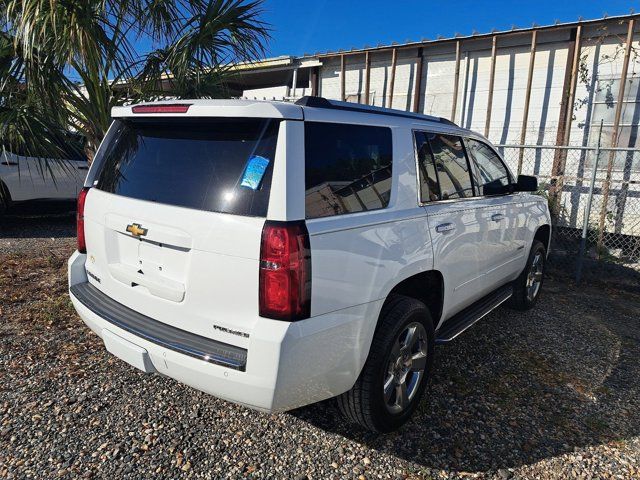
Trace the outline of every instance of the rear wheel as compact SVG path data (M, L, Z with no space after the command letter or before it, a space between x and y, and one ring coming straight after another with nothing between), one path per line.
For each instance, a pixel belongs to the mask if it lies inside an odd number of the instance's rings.
M523 311L532 308L538 300L544 280L544 276L546 263L546 250L542 242L534 239L525 269L513 283L514 291L508 305L514 309Z
M397 429L409 419L418 405L426 386L433 361L434 349L434 331L429 311L423 303L410 297L396 295L389 299L381 312L380 323L373 340L369 355L361 373L353 388L338 398L338 406L347 419L368 429L379 432L387 432Z

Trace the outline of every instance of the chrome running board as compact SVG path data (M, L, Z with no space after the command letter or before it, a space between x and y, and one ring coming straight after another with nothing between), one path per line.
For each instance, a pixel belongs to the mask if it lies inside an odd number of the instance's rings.
M510 284L500 288L471 305L444 322L444 323L436 333L436 344L448 343L485 316L507 300L513 295L513 288Z

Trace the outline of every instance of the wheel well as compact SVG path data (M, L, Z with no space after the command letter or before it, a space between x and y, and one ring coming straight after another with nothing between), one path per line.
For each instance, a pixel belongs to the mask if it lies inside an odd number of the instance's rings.
M435 327L437 325L442 313L444 286L442 274L437 271L428 271L417 274L406 279L395 286L391 291L389 295L398 294L414 298L424 303L430 311Z
M537 230L534 236L534 240L538 240L543 243L547 251L549 250L550 242L550 238L551 230L549 225L541 225Z

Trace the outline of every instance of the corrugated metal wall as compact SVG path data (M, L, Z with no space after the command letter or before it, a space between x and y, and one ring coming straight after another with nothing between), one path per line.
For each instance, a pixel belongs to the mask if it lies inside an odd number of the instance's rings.
M410 110L414 104L415 83L417 78L421 78L419 108L421 113L451 118L455 78L456 53L455 40L423 46L422 74L417 76L418 48L399 48L392 103L389 90L392 66L392 50L370 52L370 103L374 105ZM571 68L570 48L572 27L558 30L538 32L528 120L525 143L538 144L555 144L560 116L567 68ZM520 138L530 56L531 32L514 35L498 35L491 119L488 137L495 143L520 143ZM597 79L619 77L623 58L626 23L618 21L606 25L606 31L600 26L589 26L583 29L580 54L582 67L576 90L576 105L570 139L571 145L589 144L589 124L598 122L592 116L591 104ZM488 107L492 42L490 38L462 40L457 106L455 120L459 125L484 133ZM365 53L347 54L345 56L345 95L347 100L365 103ZM321 57L319 95L333 99L341 98L341 56ZM639 74L633 57L628 76L636 79ZM638 47L637 34L633 46Z

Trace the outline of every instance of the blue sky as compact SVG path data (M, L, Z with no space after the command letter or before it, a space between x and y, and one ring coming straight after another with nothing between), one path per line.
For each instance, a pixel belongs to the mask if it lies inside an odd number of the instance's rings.
M600 18L606 13L611 16L629 13L631 8L640 13L640 1L604 0L544 0L520 1L496 0L492 1L470 0L443 1L389 0L350 1L346 0L319 0L307 1L265 0L265 20L272 25L272 40L268 48L268 56L292 55L375 45L427 38L435 39L439 34L449 38L457 32L464 35L471 34L474 30L483 33L511 28L514 24L520 27L528 27L534 22L540 25L552 24L557 20L564 22L576 21L580 15L586 19Z

